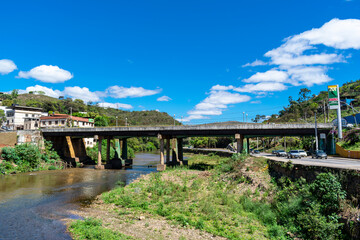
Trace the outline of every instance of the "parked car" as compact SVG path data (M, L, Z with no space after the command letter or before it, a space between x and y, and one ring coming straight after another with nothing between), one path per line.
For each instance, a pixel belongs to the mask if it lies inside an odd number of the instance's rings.
M299 153L301 157L307 157L308 156L306 152L303 150L299 150Z
M254 152L253 150L254 154L260 154L260 151L258 150L254 150Z
M299 158L300 160L301 156L299 150L292 150L288 152L287 157L288 158Z
M321 158L321 159L323 158L327 159L327 154L322 150L317 150L312 153L312 158L318 158L316 159Z
M276 154L278 150L274 150L273 149L272 154L276 155Z
M280 157L284 157L288 155L287 154L284 150L277 150L276 156Z

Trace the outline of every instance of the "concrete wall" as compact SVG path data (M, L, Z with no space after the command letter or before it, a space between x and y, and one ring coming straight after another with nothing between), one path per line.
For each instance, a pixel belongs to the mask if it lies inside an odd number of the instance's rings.
M14 146L17 142L17 133L15 132L0 132L0 147L10 146Z
M42 134L41 131L23 130L19 130L21 131L17 131L17 144L30 143L37 144L35 145L42 144L43 140Z
M360 151L353 151L347 150L343 148L337 144L336 145L336 153L343 157L349 158L353 158L360 159Z

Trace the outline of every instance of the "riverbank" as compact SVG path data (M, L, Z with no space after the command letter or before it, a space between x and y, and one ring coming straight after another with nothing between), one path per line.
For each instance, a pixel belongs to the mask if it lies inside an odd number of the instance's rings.
M337 179L330 173L322 173L311 183L306 183L303 179L293 182L288 178L281 178L275 182L269 175L267 161L263 158L235 155L231 158L223 158L215 156L193 155L189 157L189 167L172 168L163 172L152 173L141 177L126 187L121 186L101 195L90 205L73 213L84 218L84 221L67 221L68 229L75 239L112 239L146 239L285 239L298 237L305 239L346 239L350 236L342 232L343 226L340 222L340 212L352 208L345 200L345 193Z

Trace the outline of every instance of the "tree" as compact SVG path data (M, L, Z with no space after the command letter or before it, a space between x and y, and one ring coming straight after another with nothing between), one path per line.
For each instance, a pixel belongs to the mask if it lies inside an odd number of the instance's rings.
M265 115L261 115L257 114L254 119L251 120L256 123L257 123L261 122L266 119L266 116Z
M20 90L14 89L11 94L12 99L16 99L18 96L18 91Z
M2 123L6 120L5 116L5 112L2 110L0 110L0 125L2 125Z
M301 88L299 92L299 96L298 103L301 103L310 99L311 94L311 90L310 90L306 88Z
M106 117L102 116L97 116L96 118L95 116L94 122L95 126L108 126L108 121Z

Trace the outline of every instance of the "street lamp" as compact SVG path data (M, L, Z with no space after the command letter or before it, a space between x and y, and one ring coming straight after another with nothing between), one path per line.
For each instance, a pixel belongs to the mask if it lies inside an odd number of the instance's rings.
M125 126L127 126L127 118L125 118Z
M248 114L246 114L246 122L247 124L247 120Z
M70 127L72 127L72 107L70 107Z
M245 122L245 112L243 112L243 122Z
M174 127L175 125L175 113L174 115Z
M118 125L118 116L116 116L116 128Z

